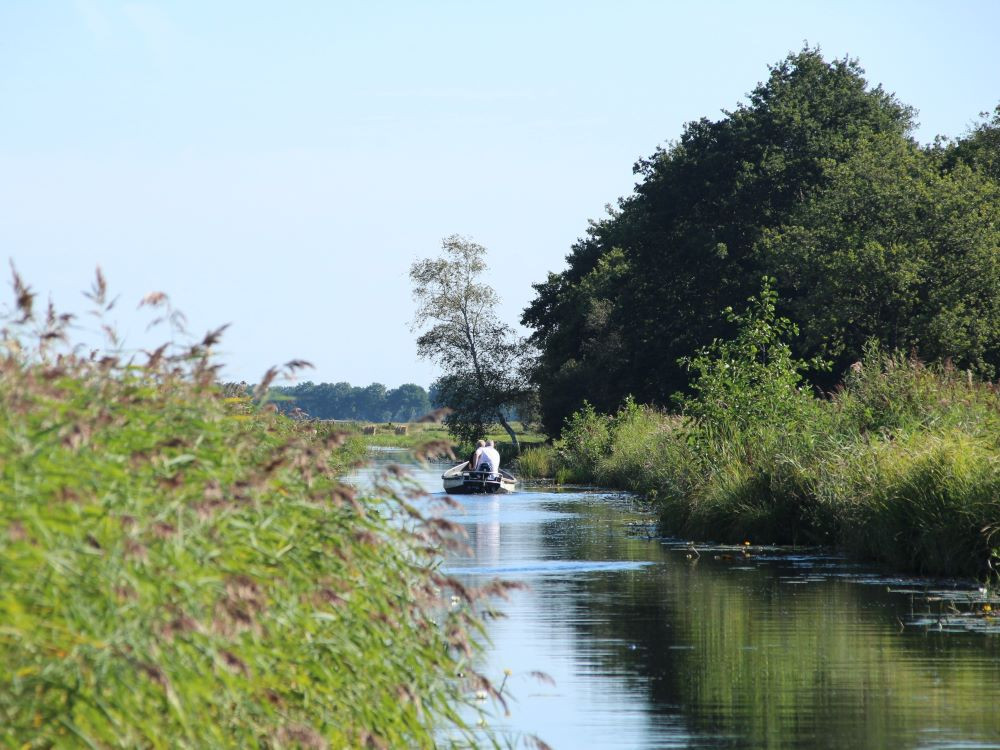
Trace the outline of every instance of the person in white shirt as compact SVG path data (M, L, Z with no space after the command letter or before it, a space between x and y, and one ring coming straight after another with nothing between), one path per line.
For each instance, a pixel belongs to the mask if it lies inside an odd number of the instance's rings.
M486 440L486 447L482 450L482 455L479 459L481 463L486 462L490 464L490 471L494 473L498 472L500 467L500 456L498 451L497 451L493 440Z

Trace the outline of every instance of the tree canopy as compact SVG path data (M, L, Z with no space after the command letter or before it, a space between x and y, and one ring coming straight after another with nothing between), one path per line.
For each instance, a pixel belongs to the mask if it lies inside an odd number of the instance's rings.
M991 375L1000 360L1000 311L996 303L1000 282L1000 200L993 176L997 117L952 145L922 148L911 137L915 112L879 86L870 86L856 60L825 61L818 49L807 48L783 59L735 110L714 121L704 118L686 125L679 139L636 163L637 187L571 248L566 269L535 285L536 295L521 317L540 352L535 372L546 430L557 434L565 418L586 400L602 411L614 411L630 393L640 402L668 404L673 393L688 389L690 375L680 360L734 332L723 310L739 305L755 292L762 276L775 277L780 311L802 331L794 354L808 360L821 355L839 372L857 358L869 337L932 358L946 358Z

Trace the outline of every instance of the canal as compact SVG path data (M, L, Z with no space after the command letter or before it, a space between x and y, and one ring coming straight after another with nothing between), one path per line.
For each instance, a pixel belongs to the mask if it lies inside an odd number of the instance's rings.
M447 558L445 571L475 585L499 577L529 585L498 605L506 617L488 622L490 644L481 670L499 684L510 699L510 716L498 708L489 723L506 737L538 736L556 750L601 748L1000 748L1000 634L985 608L988 595L973 585L899 577L822 552L761 547L725 548L657 538L651 516L637 500L626 495L583 489L555 489L538 485L509 496L461 497L462 508L447 513L467 531L469 552ZM440 466L410 468L429 493L440 493ZM406 455L382 452L369 472Z

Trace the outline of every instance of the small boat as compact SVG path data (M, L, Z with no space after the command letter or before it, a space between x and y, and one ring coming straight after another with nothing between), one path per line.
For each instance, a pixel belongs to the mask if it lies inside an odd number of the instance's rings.
M445 491L451 494L505 494L514 492L516 488L516 478L504 469L497 472L470 470L468 462L464 462L447 470L442 476Z

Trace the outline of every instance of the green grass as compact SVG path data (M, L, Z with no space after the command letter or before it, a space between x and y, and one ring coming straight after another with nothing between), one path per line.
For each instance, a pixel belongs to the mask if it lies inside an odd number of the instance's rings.
M781 423L759 422L738 429L726 424L696 423L630 403L613 417L585 409L569 421L562 441L543 455L529 457L530 470L641 492L657 501L664 532L678 536L713 540L836 545L860 558L881 561L901 570L933 574L980 576L989 574L997 551L1000 520L1000 395L992 384L978 382L948 367L927 367L897 355L874 354L830 399L804 399Z
M451 449L456 461L464 460L473 452L474 446L456 441L443 424L414 423L381 423L353 422L351 423L336 423L338 428L346 431L355 439L366 445L374 446L416 449L430 442L438 443ZM493 439L501 456L501 465L518 467L520 457L505 430L495 430L485 435L482 439ZM543 434L527 430L520 422L513 422L512 426L517 433L521 451L532 451L545 443L546 438ZM405 427L405 434L396 434L398 427Z
M357 422L322 422L313 424L334 424L336 428L349 434L362 436L369 445L409 448L418 446L430 440L450 440L455 447L467 447L454 440L444 424L412 422L406 423L375 423L359 421ZM546 438L543 434L531 431L518 422L513 422L512 426L518 435L518 440L525 444L543 443ZM491 439L500 443L510 444L510 437L504 430L494 428L494 430L484 435L482 439ZM405 434L396 434L397 428L405 428ZM366 428L375 432L366 432Z
M363 498L339 478L359 461L365 446L326 425L293 422L242 397L220 393L209 351L213 337L187 348L160 350L138 364L116 356L82 357L60 342L65 326L32 317L30 292L17 280L21 321L8 321L0 345L0 746L28 748L440 747L445 736L464 746L488 740L458 717L461 704L475 705L475 692L494 690L476 671L482 597L493 591L473 591L436 571L440 552L454 541L449 523L428 520L409 503L414 490L405 479L387 479L383 497Z

